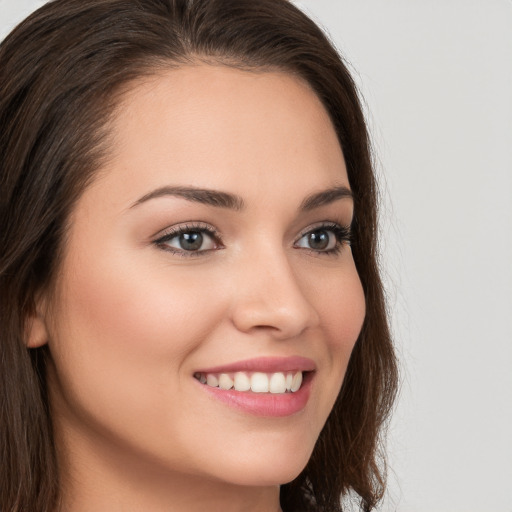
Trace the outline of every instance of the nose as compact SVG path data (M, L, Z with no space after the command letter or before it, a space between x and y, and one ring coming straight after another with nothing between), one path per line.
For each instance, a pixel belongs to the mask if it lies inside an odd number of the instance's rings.
M302 286L297 271L292 268L284 253L270 254L268 252L251 258L240 265L240 269L236 273L237 278L233 284L234 294L232 312L232 320L237 329L245 333L265 330L275 338L284 340L298 336L307 329L316 327L319 323L319 316L311 301Z

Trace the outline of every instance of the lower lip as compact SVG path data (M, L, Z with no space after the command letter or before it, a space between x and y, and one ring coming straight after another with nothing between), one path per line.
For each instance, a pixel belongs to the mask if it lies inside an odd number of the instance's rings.
M265 393L243 392L237 391L233 389L229 390L223 390L217 387L212 387L196 381L199 386L212 397L234 408L247 413L259 416L274 417L283 417L292 415L297 413L304 409L309 399L313 377L313 373L307 373L299 390L295 392L291 392L280 394Z

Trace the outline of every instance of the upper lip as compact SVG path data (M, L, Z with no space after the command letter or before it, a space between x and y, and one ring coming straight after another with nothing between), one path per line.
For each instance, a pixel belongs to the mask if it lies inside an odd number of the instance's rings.
M312 371L316 370L316 365L314 361L308 358L296 356L290 357L261 357L234 362L213 367L197 369L195 373L211 374L216 373L229 373L241 371L246 371L270 373L285 371Z

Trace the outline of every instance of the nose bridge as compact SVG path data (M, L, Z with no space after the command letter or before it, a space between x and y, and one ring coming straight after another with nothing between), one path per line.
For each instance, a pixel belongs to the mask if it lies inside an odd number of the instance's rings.
M246 258L242 258L237 274L237 282L234 287L235 291L233 314L233 320L237 328L245 332L255 329L261 329L265 328L272 332L273 336L284 339L296 336L308 328L313 327L318 324L318 316L301 285L282 245L266 243L261 245Z

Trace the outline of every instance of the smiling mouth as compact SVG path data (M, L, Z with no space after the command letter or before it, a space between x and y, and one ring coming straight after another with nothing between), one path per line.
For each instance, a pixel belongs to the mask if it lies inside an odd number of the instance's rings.
M278 394L293 393L297 392L301 388L304 378L311 372L293 371L288 371L267 373L259 372L248 372L240 371L232 373L206 373L196 372L193 377L206 386L223 390L233 390L241 392Z

